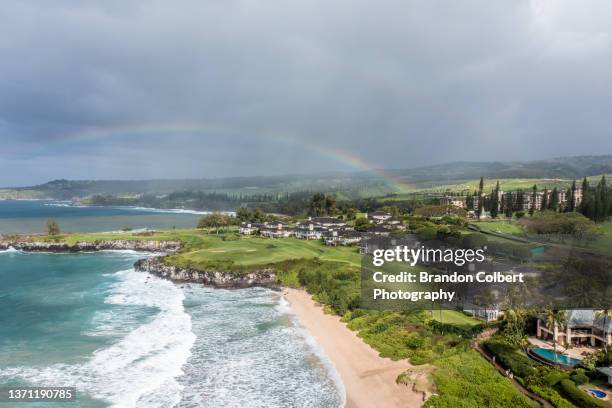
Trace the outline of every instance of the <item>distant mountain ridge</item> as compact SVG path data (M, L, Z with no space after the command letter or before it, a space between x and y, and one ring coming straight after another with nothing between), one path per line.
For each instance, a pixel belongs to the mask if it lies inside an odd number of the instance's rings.
M455 162L410 169L396 170L392 171L395 175L408 180L420 181L439 180L453 180L472 179L481 177L492 178L579 178L612 172L612 155L603 155L599 156L583 156L561 157L552 159L523 162L516 161L508 162Z
M342 172L306 175L264 176L209 179L106 180L55 180L36 186L12 188L10 190L23 193L37 192L44 196L63 199L88 196L94 194L166 194L179 191L208 191L227 192L240 194L275 193L303 191L329 191L364 190L374 188L383 193L393 192L392 182L378 173L360 172L352 173ZM456 162L405 169L385 170L386 174L392 175L394 179L404 181L408 184L429 183L477 179L482 176L488 179L525 178L574 179L612 172L612 155L563 157L546 160L499 162Z

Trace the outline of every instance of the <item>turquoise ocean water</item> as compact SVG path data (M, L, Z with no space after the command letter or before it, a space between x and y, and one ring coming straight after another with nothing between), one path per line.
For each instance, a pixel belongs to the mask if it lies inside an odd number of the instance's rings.
M135 260L146 255L128 251L73 254L30 254L10 250L0 252L0 385L20 385L77 386L77 403L0 404L9 407L334 407L342 405L344 392L336 372L310 336L295 321L290 310L278 293L267 289L218 290L197 285L178 285L131 269Z
M0 200L0 234L19 233L43 233L47 219L57 220L63 232L96 232L120 230L124 228L139 229L143 228L156 229L169 229L175 227L196 227L198 218L207 212L176 209L177 210L165 210L145 208L121 207L73 206L66 202L40 200L24 201L6 201Z

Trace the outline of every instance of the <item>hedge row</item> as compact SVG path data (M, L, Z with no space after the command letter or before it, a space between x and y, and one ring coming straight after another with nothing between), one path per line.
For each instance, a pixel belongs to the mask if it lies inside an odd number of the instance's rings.
M532 363L527 356L518 353L518 349L516 347L509 344L493 340L490 340L483 343L486 349L495 356L498 362L504 367L510 370L515 375L524 378L526 378L535 373L535 369Z
M464 338L471 338L479 334L486 329L495 325L490 323L480 323L470 327L466 328L461 327L451 324L442 323L436 320L432 320L428 323L434 333L439 334L452 334L460 336Z

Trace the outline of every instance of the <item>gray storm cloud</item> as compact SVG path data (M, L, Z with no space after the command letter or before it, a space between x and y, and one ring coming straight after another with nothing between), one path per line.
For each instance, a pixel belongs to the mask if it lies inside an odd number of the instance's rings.
M54 178L204 177L351 170L350 163L321 153L321 149L341 149L382 168L402 168L454 160L519 160L578 154L611 153L612 3L605 1L528 1L508 2L474 1L267 1L69 1L20 0L3 2L0 8L0 185L28 184Z

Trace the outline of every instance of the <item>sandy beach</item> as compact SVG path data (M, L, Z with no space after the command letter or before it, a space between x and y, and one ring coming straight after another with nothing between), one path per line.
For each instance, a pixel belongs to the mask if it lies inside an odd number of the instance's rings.
M342 378L346 391L346 406L350 408L360 407L419 407L423 405L422 395L413 391L410 387L403 385L398 385L394 382L399 374L412 366L406 361L393 361L389 359L379 357L378 353L364 342L341 321L339 317L325 314L322 307L317 305L305 291L287 288L283 290L285 297L290 304L299 321L316 339L332 362Z

